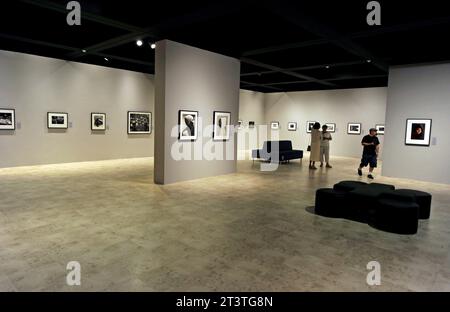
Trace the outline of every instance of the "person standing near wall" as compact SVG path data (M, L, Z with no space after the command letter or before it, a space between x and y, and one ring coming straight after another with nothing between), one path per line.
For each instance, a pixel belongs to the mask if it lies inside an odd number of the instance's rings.
M321 138L320 127L320 123L316 122L313 127L311 131L311 142L310 161L309 168L312 169L316 169L318 168L314 166L316 161L320 161L320 152Z
M361 163L358 169L358 175L362 177L362 169L368 165L369 165L369 171L368 178L374 180L373 171L377 166L377 160L379 152L379 147L380 143L377 137L377 131L375 128L371 128L368 135L364 136L361 143L364 147L362 156Z
M324 160L326 164L326 168L332 168L332 167L329 162L329 158L330 146L329 142L333 139L332 138L331 134L326 130L328 129L327 125L323 125L322 128L321 138L320 142L320 153L321 163L320 167L323 167Z

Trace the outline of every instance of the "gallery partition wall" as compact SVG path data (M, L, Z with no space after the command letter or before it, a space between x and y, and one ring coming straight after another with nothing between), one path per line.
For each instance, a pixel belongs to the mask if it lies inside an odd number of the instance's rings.
M143 128L135 133L128 133L128 112L153 112L154 98L153 76L145 74L30 55L12 52L0 51L0 110L15 109L15 129L0 130L0 167L6 167L126 158L153 156L153 134ZM142 116L135 116L142 121Z

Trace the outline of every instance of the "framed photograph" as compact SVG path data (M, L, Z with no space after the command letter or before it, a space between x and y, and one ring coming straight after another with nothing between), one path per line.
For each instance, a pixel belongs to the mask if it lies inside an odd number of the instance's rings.
M225 141L230 139L230 135L231 113L229 112L214 111L213 122L214 127L213 134L213 140L216 141Z
M249 127L250 129L255 128L255 122L253 121L249 121Z
M297 122L289 122L288 125L288 131L297 131Z
M430 146L431 131L432 121L431 119L407 119L406 130L405 145L425 146Z
M271 129L274 130L279 130L279 122L275 121L274 121L272 122L271 123Z
M362 124L360 123L349 123L348 125L348 129L347 133L353 135L359 135L361 134L361 130Z
M306 130L307 133L311 133L314 125L317 122L315 121L307 121Z
M91 130L94 131L105 131L106 129L106 114L102 113L91 113Z
M13 109L0 109L0 130L15 130L15 110Z
M336 124L334 123L327 123L325 124L328 128L327 127L327 131L331 133L335 133L336 129Z
M179 141L193 141L197 139L198 133L198 111L193 111L179 110Z
M383 124L377 124L375 127L376 131L377 129L377 134L382 135L386 134L385 133L385 125Z
M242 120L238 120L238 129L242 129L243 125L243 121Z
M152 113L150 112L128 111L128 134L150 134L152 130Z
M64 113L48 112L48 129L68 129L68 113Z

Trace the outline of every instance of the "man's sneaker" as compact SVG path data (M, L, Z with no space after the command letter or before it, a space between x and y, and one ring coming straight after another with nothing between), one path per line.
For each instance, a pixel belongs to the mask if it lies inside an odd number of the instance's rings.
M359 167L358 169L358 175L361 176L362 176L362 171Z
M372 174L369 174L368 177L370 179L374 179L374 178Z

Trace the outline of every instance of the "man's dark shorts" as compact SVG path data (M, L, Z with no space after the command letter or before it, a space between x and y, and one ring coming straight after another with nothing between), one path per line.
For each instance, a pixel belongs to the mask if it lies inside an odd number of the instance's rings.
M365 155L363 154L361 161L360 167L365 167L368 165L370 165L371 168L376 168L377 166L377 156L375 155Z

